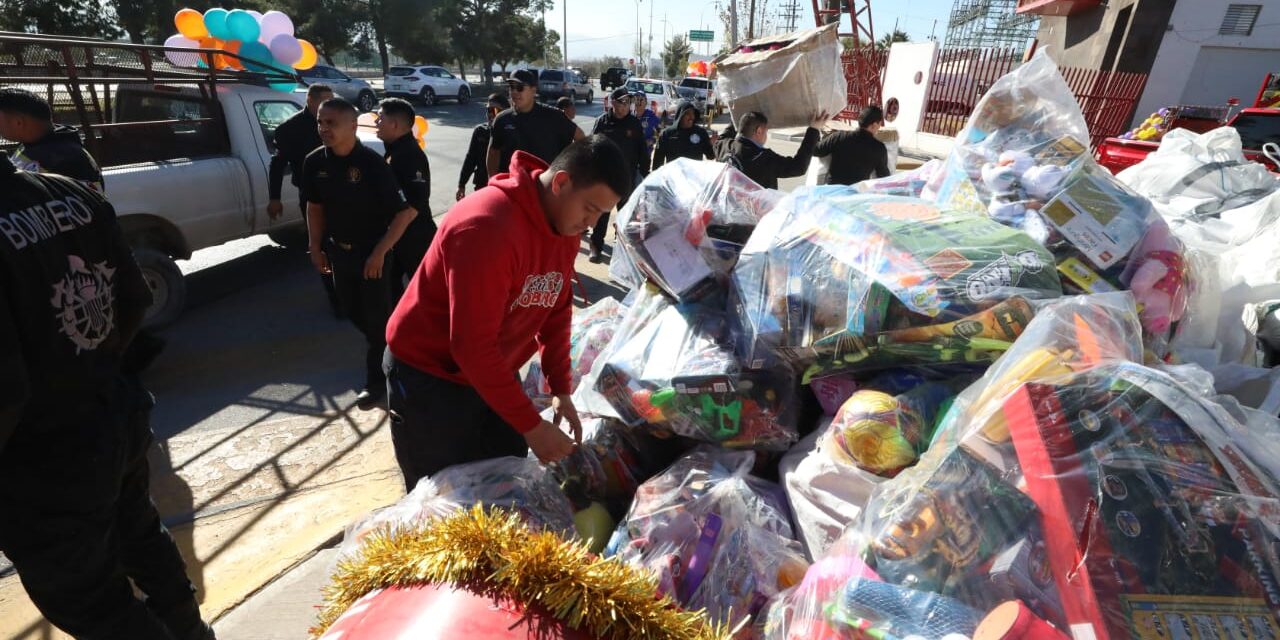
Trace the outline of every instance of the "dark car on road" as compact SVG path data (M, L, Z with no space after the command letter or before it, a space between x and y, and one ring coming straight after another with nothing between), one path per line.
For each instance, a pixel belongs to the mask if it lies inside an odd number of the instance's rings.
M545 102L550 102L561 97L568 97L575 101L581 99L588 103L592 102L594 98L593 88L577 70L553 69L541 71L538 77L538 97Z
M611 89L624 86L631 74L627 69L618 67L609 68L601 75L600 82L602 91L608 91Z

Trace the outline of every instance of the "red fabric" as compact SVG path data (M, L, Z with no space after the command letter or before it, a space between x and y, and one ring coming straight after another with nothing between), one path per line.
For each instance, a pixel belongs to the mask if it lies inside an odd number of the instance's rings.
M591 640L592 636L568 629L550 617L533 613L522 622L525 612L513 603L496 603L491 599L448 587L426 586L410 588L391 588L373 592L357 601L328 629L322 640L503 640L524 638L530 640Z
M489 185L456 204L444 218L429 250L387 326L387 341L390 351L399 360L422 371L475 388L488 405L519 432L524 433L539 425L539 414L520 386L516 373L541 347L542 365L554 394L568 394L571 385L569 347L574 260L578 254L579 237L555 235L541 206L537 178L548 166L532 155L517 152L512 159L509 172L492 178Z

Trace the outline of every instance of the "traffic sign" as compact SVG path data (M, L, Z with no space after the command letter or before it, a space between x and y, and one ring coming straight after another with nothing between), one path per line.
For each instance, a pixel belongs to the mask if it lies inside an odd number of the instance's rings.
M689 40L695 42L712 42L714 38L714 32L710 30L689 30Z

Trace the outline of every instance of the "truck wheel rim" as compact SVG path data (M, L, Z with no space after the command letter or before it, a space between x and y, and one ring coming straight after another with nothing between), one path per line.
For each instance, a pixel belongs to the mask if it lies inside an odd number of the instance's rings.
M152 295L153 300L147 315L150 316L166 306L169 295L167 284L161 274L150 268L141 269L143 277Z

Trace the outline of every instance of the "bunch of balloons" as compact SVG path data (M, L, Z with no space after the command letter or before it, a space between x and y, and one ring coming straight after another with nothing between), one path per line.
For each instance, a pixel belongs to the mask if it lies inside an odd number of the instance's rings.
M1169 108L1164 108L1152 114L1134 129L1121 135L1122 139L1146 141L1157 141L1167 132L1172 121L1173 110Z
M715 68L715 64L704 61L695 61L688 63L686 70L688 76L693 76L706 77L714 73Z
M317 61L317 51L312 44L295 36L292 20L281 11L269 11L265 14L250 10L212 8L202 13L191 8L184 8L175 13L174 22L179 33L167 38L163 46L170 48L194 48L219 49L239 56L214 56L213 63L216 68L265 72L293 69L302 70L311 68ZM204 55L171 51L166 52L167 59L176 66L208 67ZM273 89L288 92L295 90L296 82L277 81L270 84Z

